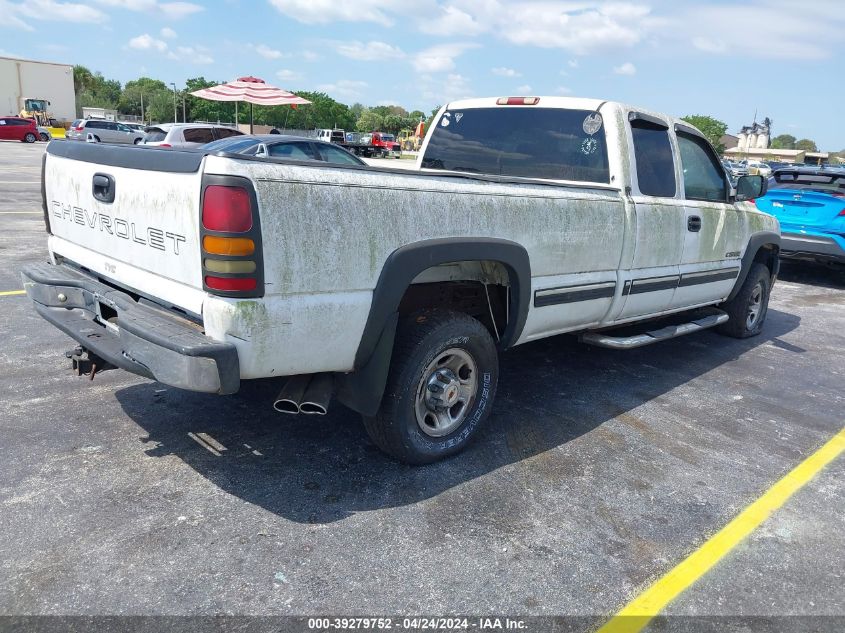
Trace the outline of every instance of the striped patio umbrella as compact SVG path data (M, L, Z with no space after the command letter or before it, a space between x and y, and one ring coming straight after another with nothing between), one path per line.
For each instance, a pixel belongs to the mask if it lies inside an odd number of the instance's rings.
M230 82L198 90L190 93L199 98L215 101L235 102L244 101L250 103L250 132L253 133L253 115L252 104L267 105L290 105L294 107L303 104L310 104L311 102L283 89L268 84L262 79L249 76L239 78Z

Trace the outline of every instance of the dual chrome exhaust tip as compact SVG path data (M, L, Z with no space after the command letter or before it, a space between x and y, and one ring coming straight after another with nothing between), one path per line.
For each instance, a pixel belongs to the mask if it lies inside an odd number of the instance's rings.
M326 415L328 411L334 388L332 375L327 373L310 375L299 375L289 378L277 396L273 404L274 409L279 412L289 414Z

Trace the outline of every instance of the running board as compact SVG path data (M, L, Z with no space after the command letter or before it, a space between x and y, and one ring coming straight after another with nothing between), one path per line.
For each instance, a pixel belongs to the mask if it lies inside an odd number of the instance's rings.
M710 314L680 325L672 325L638 335L626 337L613 336L608 333L595 332L583 334L579 337L580 341L587 344L614 349L631 349L651 344L714 327L729 320L729 315L723 311L714 309Z

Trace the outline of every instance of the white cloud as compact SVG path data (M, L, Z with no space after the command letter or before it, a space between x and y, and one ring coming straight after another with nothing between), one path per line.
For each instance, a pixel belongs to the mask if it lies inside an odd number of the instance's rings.
M177 20L187 16L204 10L203 6L190 2L179 1L171 2L160 2L157 0L94 0L101 5L131 11L163 14L166 18Z
M477 44L469 43L453 43L449 44L443 44L434 46L419 52L413 58L412 63L415 69L419 72L428 73L447 72L453 70L455 66L454 60L464 52L469 49L477 47Z
M158 40L150 35L145 33L129 40L128 47L139 50L156 50L159 52L165 52L169 49L167 43L162 40Z
M277 59L281 58L286 55L279 50L273 49L268 46L264 44L260 44L253 47L256 53L262 57L266 59Z
M532 91L532 87L529 85L525 84L517 87L515 91L519 94L524 94L522 95L533 92Z
M668 36L674 35L676 47L691 41L693 49L706 53L769 59L816 60L829 58L845 44L845 17L840 0L818 0L802 3L800 11L794 11L795 5L782 0L757 0L757 2L732 5L694 5L671 16L671 31Z
M96 0L97 4L133 11L149 11L154 10L157 6L157 0Z
M167 27L163 27L160 31L160 36L166 39L173 39L177 38L177 33L171 28Z
M176 48L176 53L179 60L185 62L200 65L214 64L214 60L211 56L209 50L201 46L192 47L188 46L181 46Z
M579 64L578 60L572 59L567 62L567 63L570 68L578 68Z
M331 84L322 84L317 86L317 90L324 92L330 95L334 95L349 98L355 98L360 97L363 93L364 89L368 87L368 82L352 80L340 80Z
M335 49L338 54L353 59L361 61L382 61L392 59L398 59L404 57L404 52L400 49L383 42L377 41L372 41L365 43L358 41L353 41L349 42L339 42L335 43Z
M204 7L190 2L170 2L168 3L162 3L158 4L158 10L162 12L166 17L172 20L177 20L204 10Z
M459 74L448 74L444 79L440 77L436 78L429 75L422 75L419 79L419 88L421 89L422 97L427 101L440 104L460 99L468 98L473 96L473 92L471 88L469 79Z
M613 68L613 73L620 75L624 75L631 76L636 74L637 70L634 64L630 62L626 62L621 65Z
M108 20L108 16L101 11L88 5L70 2L58 2L54 0L27 0L18 4L6 3L4 9L11 9L11 15L14 20L16 11L19 15L32 19L79 23L102 23Z
M301 79L302 76L301 73L287 69L282 69L276 72L276 76L280 79L286 81L296 80Z
M389 9L401 8L401 0L358 0L354 2L334 0L270 0L270 4L283 14L303 23L310 24L325 24L338 21L355 22L372 22L386 26L391 26L395 23L389 16Z
M642 41L650 28L650 10L647 6L622 2L609 4L594 2L578 3L538 2L529 4L510 5L504 13L505 20L501 25L501 35L514 44L547 48L562 48L581 55L609 48L631 47Z
M477 35L487 30L485 26L470 14L454 6L440 6L438 15L433 18L426 16L419 21L419 30L424 33L446 37L458 35L463 36L470 36Z
M513 69L505 67L495 67L490 70L493 74L504 77L518 77L523 76L519 72Z
M300 55L305 61L312 62L319 60L320 56L316 53L312 51L306 50L300 51Z

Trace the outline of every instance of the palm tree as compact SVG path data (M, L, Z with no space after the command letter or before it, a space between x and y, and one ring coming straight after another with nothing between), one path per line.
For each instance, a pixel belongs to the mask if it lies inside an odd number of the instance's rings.
M80 65L75 65L73 68L74 90L77 95L84 90L92 87L94 83L94 76L88 68Z

